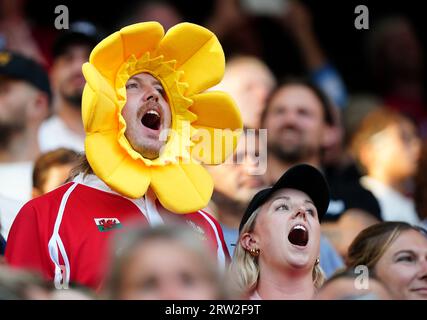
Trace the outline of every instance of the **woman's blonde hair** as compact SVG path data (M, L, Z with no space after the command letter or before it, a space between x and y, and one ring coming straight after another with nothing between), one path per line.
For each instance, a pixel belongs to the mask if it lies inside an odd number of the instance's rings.
M241 244L242 235L252 232L255 227L257 216L261 213L262 206L254 211L242 228L239 237L238 242L234 251L232 262L230 266L231 279L233 279L236 290L242 294L251 292L256 288L258 281L260 272L258 262L258 258L251 255L249 251L244 248ZM314 287L318 289L322 286L325 279L324 274L319 264L315 263L312 274Z

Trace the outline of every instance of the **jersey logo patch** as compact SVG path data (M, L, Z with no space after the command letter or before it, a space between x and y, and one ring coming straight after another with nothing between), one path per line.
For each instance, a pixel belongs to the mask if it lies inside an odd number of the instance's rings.
M122 226L120 222L117 218L96 218L94 219L99 231L102 232L109 231L115 229L121 228Z

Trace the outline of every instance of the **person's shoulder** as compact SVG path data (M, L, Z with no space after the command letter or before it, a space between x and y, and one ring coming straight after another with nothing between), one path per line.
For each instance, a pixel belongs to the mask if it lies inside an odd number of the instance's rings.
M219 227L219 223L212 213L206 208L203 208L191 214L195 216L195 217L199 217L204 220L214 224Z
M170 213L170 217L177 217L182 220L187 221L187 223L191 225L193 223L203 226L218 229L216 228L220 228L220 226L217 220L209 213L204 209L200 209L200 210L183 214L178 214Z
M50 117L43 121L40 127L41 132L42 131L46 130L50 130L54 129L61 128L65 125L64 124L60 117L56 115L54 115Z
M55 208L59 204L69 188L74 184L70 182L65 184L64 184L53 190L49 192L38 197L32 199L25 204L22 208L22 210L35 209L39 211L38 209L45 209L49 207L55 206Z

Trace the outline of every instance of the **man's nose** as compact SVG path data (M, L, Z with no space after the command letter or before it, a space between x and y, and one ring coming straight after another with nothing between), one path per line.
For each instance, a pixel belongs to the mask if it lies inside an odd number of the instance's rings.
M151 100L153 101L158 102L159 98L159 94L157 90L156 89L151 87L147 87L143 97L144 101L148 101Z

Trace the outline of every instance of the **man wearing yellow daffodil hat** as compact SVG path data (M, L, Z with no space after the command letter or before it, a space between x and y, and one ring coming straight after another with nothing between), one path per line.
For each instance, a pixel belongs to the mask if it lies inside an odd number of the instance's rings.
M6 252L6 259L10 265L35 269L54 281L56 288L65 287L72 281L98 289L102 282L105 272L108 240L115 231L137 221L152 225L165 223L170 220L183 222L193 227L213 248L220 264L225 265L228 255L219 224L204 209L212 195L213 181L201 164L217 164L222 162L234 151L242 124L238 109L227 94L217 91L205 91L219 82L224 74L224 56L220 43L212 32L195 24L183 23L176 25L165 34L158 22L147 22L128 26L109 36L98 44L91 53L89 61L82 66L87 83L83 92L82 115L86 133L85 146L86 156L82 165L83 171L70 182L43 196L30 201L21 209L10 232Z

